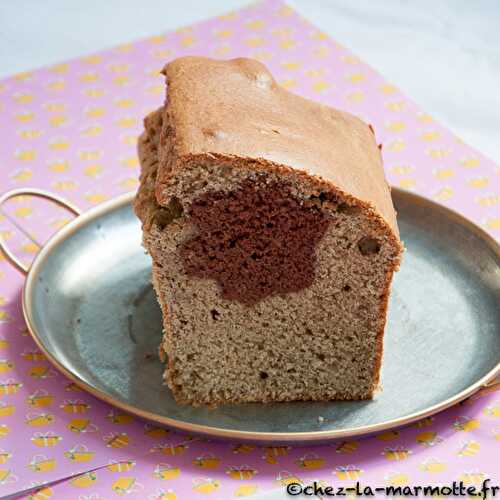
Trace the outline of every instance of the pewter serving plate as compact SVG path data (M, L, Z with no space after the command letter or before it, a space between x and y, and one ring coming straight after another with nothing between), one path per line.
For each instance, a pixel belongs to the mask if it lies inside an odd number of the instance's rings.
M383 389L372 401L352 402L250 404L209 409L177 405L162 380L163 367L156 354L162 333L161 314L150 282L151 262L141 245L140 225L131 208L132 195L126 195L94 209L77 218L53 237L37 257L28 274L23 297L24 313L32 335L47 357L65 374L94 395L127 411L166 425L194 433L262 442L310 442L370 433L408 423L446 408L485 386L498 374L500 355L500 253L498 244L481 230L457 214L419 196L395 189L393 193L401 235L407 249L400 271L395 275L386 331L381 382Z

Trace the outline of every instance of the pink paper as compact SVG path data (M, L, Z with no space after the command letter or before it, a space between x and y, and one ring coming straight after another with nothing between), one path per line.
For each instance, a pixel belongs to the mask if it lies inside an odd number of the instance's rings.
M249 55L265 62L281 84L300 94L355 113L373 125L382 145L388 180L393 184L423 194L463 213L496 237L500 236L498 167L443 128L367 65L298 16L284 4L273 0L174 32L125 45L98 54L8 78L0 83L0 190L21 187L40 187L60 194L84 209L137 187L138 168L135 145L144 114L162 104L165 86L158 72L166 61L183 54L198 54L224 58ZM494 451L500 436L500 398L488 394L455 407L422 424L379 436L320 447L276 449L194 440L177 432L158 430L140 419L132 418L76 389L43 358L26 332L19 300L24 277L4 260L0 264L0 496L22 490L34 482L43 483L122 460L133 460L136 464L102 469L83 480L58 484L51 488L63 498L111 498L115 482L121 493L138 498L202 498L211 490L218 499L274 488L291 475L307 482L316 478L327 482L352 481L355 475L370 485L399 480L411 483L446 483L462 477L471 482L487 476L499 480ZM6 210L40 243L72 216L42 201L25 198L10 202ZM29 262L38 246L24 237L6 220L0 219L0 229L16 252Z

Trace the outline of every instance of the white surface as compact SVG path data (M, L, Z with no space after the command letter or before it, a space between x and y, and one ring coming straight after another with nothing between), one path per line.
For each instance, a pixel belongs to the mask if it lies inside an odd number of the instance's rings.
M292 7L353 51L403 90L406 94L467 142L500 163L500 2L496 0L422 0L415 2L404 0L287 0ZM248 4L246 0L89 0L82 2L59 0L1 0L0 5L0 76L38 67L188 24Z

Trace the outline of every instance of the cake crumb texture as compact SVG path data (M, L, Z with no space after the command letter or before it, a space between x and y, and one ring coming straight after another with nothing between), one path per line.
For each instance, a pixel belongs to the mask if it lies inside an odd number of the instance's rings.
M300 98L279 87L264 66L252 60L217 61L190 57L178 59L165 67L168 89L166 105L145 118L145 130L139 141L141 182L134 206L143 226L144 244L153 260L153 282L164 317L164 335L159 354L166 359L165 380L179 403L197 405L305 400L370 399L379 381L386 313L392 276L399 266L402 250L389 188L384 177L380 154L369 126L351 115Z

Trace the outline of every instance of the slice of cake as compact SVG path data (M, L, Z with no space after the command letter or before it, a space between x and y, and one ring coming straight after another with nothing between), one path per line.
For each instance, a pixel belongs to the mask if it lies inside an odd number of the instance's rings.
M262 64L250 59L219 61L196 57L183 57L166 65L167 104L145 118L145 130L138 144L142 169L141 184L134 207L143 224L144 244L153 259L153 282L164 316L164 335L160 350L166 362L165 379L178 403L217 405L227 403L371 398L379 380L386 314L392 275L399 265L402 249L389 187L385 180L380 153L370 127L354 116L299 97L281 88Z

